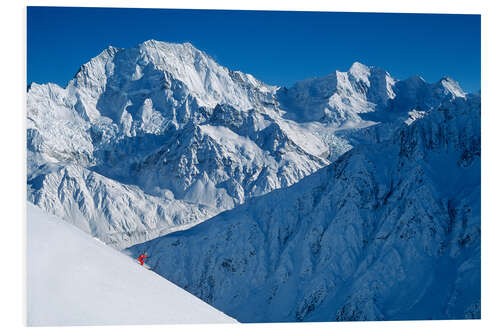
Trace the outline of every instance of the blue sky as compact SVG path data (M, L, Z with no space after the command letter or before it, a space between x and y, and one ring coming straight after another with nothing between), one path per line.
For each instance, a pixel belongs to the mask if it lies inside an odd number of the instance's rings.
M415 74L420 75L429 82L434 82L444 76L455 78L467 92L480 90L480 15L383 14L367 13L244 11L227 11L54 7L28 7L27 26L28 40L27 81L41 83L54 82L64 87L80 66L98 54L109 45L126 48L150 39L172 42L189 42L210 55L219 63L232 69L250 73L266 83L290 87L296 81L311 77L323 76L337 69L346 71L354 61L385 69L398 79L404 79Z

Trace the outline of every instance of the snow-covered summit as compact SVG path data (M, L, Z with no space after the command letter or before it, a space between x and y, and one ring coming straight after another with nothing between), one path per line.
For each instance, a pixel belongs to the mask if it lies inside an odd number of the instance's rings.
M347 72L336 71L323 77L304 80L297 83L289 89L281 89L279 97L284 108L290 111L290 116L297 121L316 121L329 122L340 126L347 122L362 123L360 113L373 112L386 107L389 101L395 97L393 90L395 80L385 71L376 67L371 67L355 62Z
M367 66L359 62L354 62L351 66L349 70L349 74L350 74L355 78L364 82L369 86L370 82L369 78L371 74L370 68Z
M289 89L281 88L277 94L280 105L284 110L288 111L287 116L299 122L318 121L331 124L338 127L343 127L347 124L351 127L365 127L367 119L386 122L392 122L416 108L421 111L428 111L439 106L444 101L456 98L467 98L467 95L456 81L447 76L434 83L428 83L418 74L404 80L398 80L394 78L386 71L378 67L365 65L359 62L354 62L347 72L335 71L323 77L308 79L298 82Z
M402 114L414 109L421 111L428 111L436 108L443 103L458 98L463 99L467 99L467 95L456 81L448 77L445 77L434 83L427 83L421 76L415 75L405 80L397 81L394 86L394 91L396 95L394 99L389 105L389 113Z
M219 103L232 105L239 108L247 109L252 108L259 98L271 93L275 88L256 80L253 76L239 72L233 72L215 62L209 55L199 50L189 43L169 43L149 40L129 49L120 49L109 47L82 67L75 80L68 85L77 88L86 88L94 92L100 92L107 88L123 91L123 88L130 86L134 87L134 81L141 81L148 85L151 90L157 83L159 87L168 88L174 85L173 93L180 89L196 98L199 105L213 107Z
M443 77L439 82L443 87L446 91L453 95L455 97L465 98L467 94L463 91L458 82L449 77Z

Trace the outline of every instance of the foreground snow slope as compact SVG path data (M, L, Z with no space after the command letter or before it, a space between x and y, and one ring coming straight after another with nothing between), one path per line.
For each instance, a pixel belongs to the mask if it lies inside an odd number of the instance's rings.
M197 298L154 273L138 265L130 258L94 239L81 231L57 218L43 212L29 202L27 206L28 240L28 325L34 326L79 325L202 323L231 323L237 322Z

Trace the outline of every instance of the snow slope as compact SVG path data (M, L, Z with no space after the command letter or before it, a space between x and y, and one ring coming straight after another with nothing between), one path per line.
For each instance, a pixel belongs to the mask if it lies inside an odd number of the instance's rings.
M28 248L27 252L28 272L28 326L95 325L158 324L202 323L232 323L236 321L161 277L137 264L134 260L111 248L63 221L42 211L37 207L28 202L27 211Z
M242 322L457 319L480 318L480 279L481 275L480 248L480 100L477 95L453 99L443 103L425 115L408 123L402 123L389 139L376 143L359 145L343 155L333 163L293 185L250 200L232 210L220 214L200 225L134 246L127 250L134 256L143 251L154 254L152 261L154 271Z

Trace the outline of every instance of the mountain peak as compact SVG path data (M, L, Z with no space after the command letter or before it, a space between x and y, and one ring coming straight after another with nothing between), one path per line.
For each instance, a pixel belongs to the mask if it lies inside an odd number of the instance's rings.
M177 43L171 42L159 41L154 39L150 39L138 44L138 46L137 47L141 49L150 48L157 48L173 50L189 50L201 52L203 51L198 50L194 45L189 42Z
M439 84L442 86L449 92L456 97L460 97L464 98L467 94L463 91L458 82L453 79L449 77L445 76L438 81L438 85Z
M370 71L370 67L367 66L359 62L354 62L351 66L349 70L349 73L355 78L359 81L359 80L367 82L369 81Z
M421 87L426 85L427 83L423 77L419 75L416 74L402 81L401 82L405 84L405 85L409 87L414 87L411 89L416 89L417 87Z
M115 47L111 45L108 45L103 51L95 57L91 59L91 61L95 59L95 61L98 61L100 59L107 59L114 56L118 52L120 51L120 48Z
M103 52L107 51L108 52L114 53L118 51L120 49L111 45L108 45L106 49Z
M349 70L349 72L362 72L369 71L370 67L370 66L365 65L357 61L355 61L351 66Z
M145 40L145 41L139 44L140 45L154 45L160 42L154 39L148 39L150 40Z

